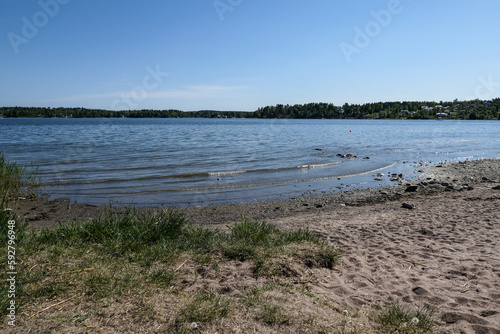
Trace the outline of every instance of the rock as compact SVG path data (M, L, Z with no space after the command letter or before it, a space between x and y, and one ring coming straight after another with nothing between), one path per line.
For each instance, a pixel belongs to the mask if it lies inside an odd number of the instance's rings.
M463 187L459 186L456 186L451 189L454 191L463 191Z
M433 184L429 184L429 187L433 189L440 190L444 187L438 183L431 183Z
M498 185L491 188L494 190L500 190L500 185Z
M313 150L322 151L322 149L320 148L316 148Z
M324 206L320 204L316 204L315 207L317 208L321 208Z
M388 195L388 192L386 191L381 191L380 194L384 195Z
M416 185L412 185L408 186L405 190L405 192L416 192L418 188L418 186Z
M364 157L363 159L370 159L370 157L366 156L368 157Z
M483 317L488 317L493 315L498 314L498 312L493 310L486 310L484 311L483 311L479 314Z
M418 230L419 233L426 236L434 236L434 233L431 231L427 229L423 228L419 229L421 230Z
M375 181L382 181L382 179L380 178L374 178Z
M402 206L403 208L410 209L410 210L414 208L415 207L411 204L407 203L403 203Z
M425 289L421 287L415 287L417 288L413 288L412 290L415 294L420 295L424 295L428 294L428 291Z

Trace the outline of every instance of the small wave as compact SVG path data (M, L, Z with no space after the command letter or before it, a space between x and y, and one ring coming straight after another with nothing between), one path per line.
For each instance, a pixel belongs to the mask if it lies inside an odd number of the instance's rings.
M248 173L250 171L228 171L226 172L211 172L207 173L209 177L210 176L223 176L232 175Z
M228 176L249 173L267 173L271 172L274 173L287 170L322 168L342 163L340 161L332 162L320 164L309 164L293 167L287 167L269 168L249 170L231 171L209 172L191 173L164 175L151 175L129 179L115 178L91 180L79 180L63 179L60 181L45 182L40 185L44 186L64 186L82 184L93 184L116 183L132 181L164 180L167 179L177 179L181 178L185 179L213 177L220 176ZM131 169L123 169L124 172Z
M342 162L338 161L337 162L333 162L321 164L310 164L298 166L297 168L302 169L306 169L319 168L326 167L332 165L340 164Z
M170 189L161 189L146 191L154 193L160 192L183 192L198 191L217 190L226 189L247 188L265 186L269 186L289 184L301 182L308 182L319 181L337 178L342 178L358 176L364 175L376 172L384 169L389 168L395 165L394 163L378 168L358 173L339 175L316 178L306 179L298 179L282 181L268 182L263 183L241 184L228 185L216 186L198 187L192 188Z

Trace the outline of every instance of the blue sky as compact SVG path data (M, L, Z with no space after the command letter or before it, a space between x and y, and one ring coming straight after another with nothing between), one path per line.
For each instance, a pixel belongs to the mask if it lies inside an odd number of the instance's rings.
M79 107L113 109L247 110L252 111L265 105L322 102L337 104L388 101L433 101L476 98L486 99L500 97L500 44L498 39L500 2L495 0L470 1L458 0L362 0L354 1L316 0L310 1L226 0L0 0L0 106Z

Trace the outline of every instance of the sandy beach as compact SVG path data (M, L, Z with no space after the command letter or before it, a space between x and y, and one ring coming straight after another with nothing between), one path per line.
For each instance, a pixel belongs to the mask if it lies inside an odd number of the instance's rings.
M500 160L480 160L434 166L423 166L419 180L403 180L397 185L384 188L342 192L328 195L317 195L283 201L279 200L255 203L246 203L179 209L195 224L209 225L223 229L243 216L272 223L284 229L306 227L319 234L331 244L342 247L341 263L332 270L324 268L299 268L290 281L301 281L304 276L311 278L302 283L315 298L308 298L299 293L287 296L287 310L293 317L286 326L274 327L256 323L251 319L241 320L241 314L230 315L222 322L204 328L204 333L309 333L304 321L293 321L305 314L315 314L316 323L321 323L333 333L372 333L374 324L369 315L390 304L431 309L438 324L436 331L442 333L500 333L500 180ZM101 207L70 203L64 200L50 202L39 199L18 199L9 205L35 229L48 228L66 219L83 220L103 213ZM201 286L211 286L233 298L237 298L251 285L256 283L250 270L240 264L229 263L224 265L218 278L202 275L192 284L187 282L192 278L192 268L186 265L178 271L185 276L185 285L193 290ZM156 300L158 317L150 324L141 322L139 332L160 332L162 320L167 322L172 310L164 301ZM103 333L112 332L118 328L104 320L97 318L91 321Z

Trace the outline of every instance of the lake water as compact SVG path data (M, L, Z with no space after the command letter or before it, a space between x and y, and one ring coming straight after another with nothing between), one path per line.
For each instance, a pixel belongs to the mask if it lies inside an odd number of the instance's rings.
M495 121L377 120L281 120L247 119L0 119L0 150L8 160L23 164L32 163L39 167L39 176L43 184L43 190L53 198L69 198L74 201L106 205L111 201L141 205L170 205L183 206L295 197L305 193L335 192L341 189L386 185L391 183L387 174L402 173L409 177L416 174L417 163L500 157L500 123ZM336 154L350 154L358 158L342 158ZM383 173L382 181L373 180L379 173Z

